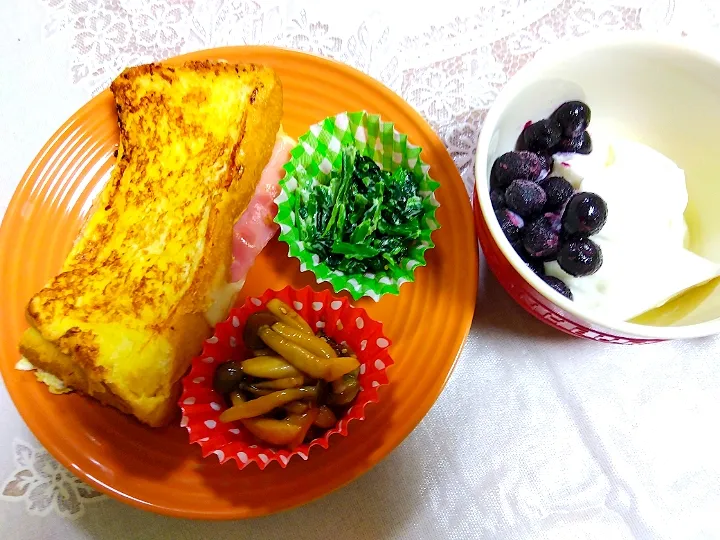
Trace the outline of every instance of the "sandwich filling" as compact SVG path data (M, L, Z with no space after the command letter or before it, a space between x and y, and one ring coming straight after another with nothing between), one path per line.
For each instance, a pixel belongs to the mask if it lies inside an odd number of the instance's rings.
M232 250L233 258L230 270L230 281L221 283L212 294L212 303L206 314L207 322L213 326L225 319L230 308L235 302L237 295L244 285L247 274L260 253L277 232L279 226L273 221L278 211L274 201L280 192L279 182L284 175L283 165L290 159L290 151L295 145L295 141L280 129L270 160L264 169L253 196L246 209L234 225L233 230Z

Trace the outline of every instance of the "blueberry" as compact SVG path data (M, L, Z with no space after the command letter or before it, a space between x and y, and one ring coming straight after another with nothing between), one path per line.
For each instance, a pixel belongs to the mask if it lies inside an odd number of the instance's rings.
M516 213L524 217L529 217L542 211L546 201L546 195L542 188L535 182L528 180L514 180L508 187L505 193L505 201L507 206Z
M578 137L582 132L586 130L590 122L591 116L591 111L588 105L580 101L568 101L559 106L551 116L561 127L563 137L570 139Z
M490 191L490 198L492 206L494 210L499 210L505 207L505 191L497 188Z
M539 158L542 170L546 172L546 176L551 172L553 168L553 163L554 165L552 154L548 151L544 152L538 152L537 154Z
M552 260L558 252L559 246L559 236L552 229L550 222L545 216L541 217L529 224L525 229L522 236L523 246L529 255L544 260Z
M524 260L525 262L528 257L522 245L522 240L520 235L519 239L510 242L512 247L519 256Z
M528 254L523 245L522 239L518 241L511 243L512 247L530 269L536 274L540 276L544 276L544 261L539 258L532 257Z
M524 228L524 219L510 210L507 209L495 210L495 215L502 230L508 240L512 243L520 242L522 229Z
M495 160L491 169L490 180L490 187L506 189L513 180L518 179L537 180L542 172L541 164L537 154L525 151L515 152L514 151L505 153Z
M571 236L578 236L576 235L588 236L597 233L604 225L607 219L608 211L606 203L599 195L589 192L582 192L574 195L570 198L565 208L562 218L562 224L564 232Z
M559 213L546 212L543 216L554 233L560 235L562 228L562 217Z
M562 295L571 300L573 300L573 296L571 291L569 287L560 279L556 277L552 276L541 276L546 283L553 289Z
M585 154L586 155L592 153L592 141L589 132L583 132L577 137L571 139L567 138L563 138L557 143L553 149L553 152L557 153L557 152Z
M573 276L578 277L587 276L593 274L598 271L602 264L603 260L601 248L594 242L587 238L580 238L567 241L562 244L557 256L557 262L564 271Z
M514 149L517 151L528 151L528 149L524 136L524 128L520 133L516 141ZM531 125L530 121L527 125Z
M539 181L538 183L546 193L547 200L545 210L555 211L561 209L566 202L570 199L574 192L573 186L564 178L557 176L549 176Z
M544 264L542 259L533 258L528 256L526 263L529 268L537 275L543 278L545 277Z
M543 119L528 126L524 129L523 134L524 140L528 150L535 152L546 151L554 147L559 143L562 135L562 131L559 124L555 120L549 119Z

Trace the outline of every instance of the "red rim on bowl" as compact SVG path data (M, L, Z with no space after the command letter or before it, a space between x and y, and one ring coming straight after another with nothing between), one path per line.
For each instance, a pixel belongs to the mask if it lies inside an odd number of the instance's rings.
M606 329L596 326L591 326L563 310L534 289L532 285L525 280L502 254L487 228L477 198L477 194L473 196L473 210L477 237L489 268L506 291L522 308L539 320L560 331L573 336L606 343L625 344L649 344L658 342L663 340L642 339L629 336L615 335Z
M227 319L216 326L214 335L206 341L201 354L193 359L190 371L183 379L183 391L179 403L182 413L181 425L188 430L190 442L199 444L204 458L214 453L222 464L233 460L240 469L254 462L261 470L275 460L284 469L294 456L307 460L311 449L315 447L327 449L333 435L347 436L349 423L354 420L364 420L366 405L379 401L379 387L388 384L386 369L394 363L389 354L390 341L383 333L382 324L370 318L364 309L352 306L346 298L333 296L329 291L317 292L308 287L298 290L288 286L280 291L268 290L260 297L249 297L244 304L231 310ZM359 380L360 390L353 404L336 425L321 436L292 450L269 446L259 441L238 422L222 423L219 416L227 407L224 397L213 389L213 376L218 366L229 360L241 360L249 356L242 339L243 330L248 317L254 313L265 310L267 303L274 298L279 299L295 309L316 331L323 330L325 334L339 343L345 342L361 362Z

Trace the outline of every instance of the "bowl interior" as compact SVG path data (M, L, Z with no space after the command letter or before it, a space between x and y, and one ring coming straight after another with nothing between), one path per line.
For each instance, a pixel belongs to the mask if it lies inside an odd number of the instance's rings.
M718 60L678 44L655 42L609 40L563 51L555 48L544 51L507 86L506 101L499 104L499 114L490 135L484 174L477 181L487 183L490 168L495 158L514 147L515 142L525 123L545 117L563 102L572 99L583 99L592 109L591 129L637 140L665 154L685 170L689 201L685 215L690 234L689 249L715 262L720 262L720 214L715 207L720 197L719 169L713 157L718 155L720 116L720 64ZM641 316L633 322L654 326L682 326L707 322L720 318L720 280L716 279L707 284L686 292L665 305Z

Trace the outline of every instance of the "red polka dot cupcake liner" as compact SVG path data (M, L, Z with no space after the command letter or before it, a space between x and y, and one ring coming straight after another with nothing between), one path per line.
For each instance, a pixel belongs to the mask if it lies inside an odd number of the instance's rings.
M193 359L189 373L183 379L183 392L178 403L182 411L181 426L188 430L190 443L199 444L204 458L214 453L221 464L233 460L241 470L253 461L262 470L275 460L284 469L294 456L307 460L313 447L327 449L334 435L347 436L349 422L364 420L366 405L379 401L379 388L389 382L385 370L394 363L389 354L390 341L383 333L382 324L370 318L364 309L352 306L347 299L333 296L329 291L316 292L309 287L298 290L288 287L279 291L269 290L259 297L249 297L242 306L231 309L228 319L216 326L214 335L205 342L201 354ZM345 342L356 355L360 364L358 381L360 389L354 402L345 415L321 436L292 450L269 445L257 439L239 422L224 423L220 421L220 414L228 408L223 396L213 389L213 377L218 366L229 360L239 361L251 356L245 346L242 337L245 323L251 314L264 310L267 303L276 297L294 308L316 331L323 330L326 335L339 343Z

